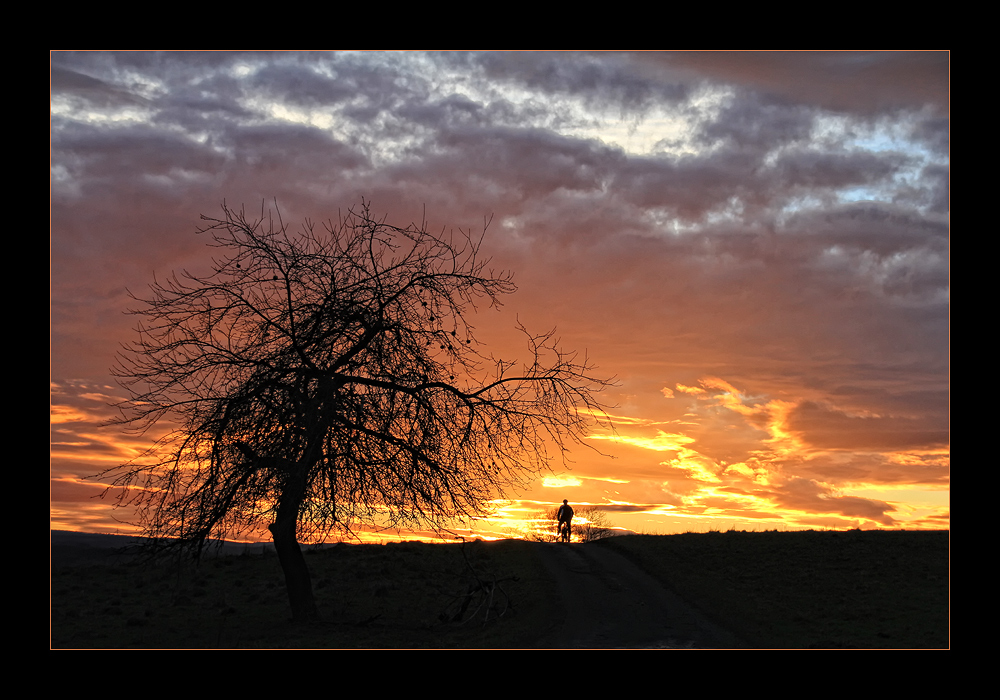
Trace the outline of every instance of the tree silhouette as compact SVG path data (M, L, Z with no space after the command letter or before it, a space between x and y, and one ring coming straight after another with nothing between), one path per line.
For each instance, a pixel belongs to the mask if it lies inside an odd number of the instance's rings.
M465 232L432 235L424 225L396 228L372 217L368 202L319 228L308 220L294 232L269 210L252 217L223 205L223 218L202 217L216 252L209 275L180 274L152 284L149 299L136 297L139 339L122 349L113 372L130 395L117 422L143 434L153 426L168 431L140 458L105 473L119 489L118 506L135 506L145 533L200 550L207 539L270 530L285 576L294 621L317 618L310 577L298 540L348 533L359 524L444 526L452 519L483 515L485 503L544 469L582 437L590 421L604 413L597 396L610 382L593 377L587 359L560 349L551 332L534 336L518 325L528 344L528 362L517 364L485 355L466 317L481 305L493 306L516 289L509 273L494 272L480 255L481 238Z
M590 542L621 534L621 530L616 531L611 525L607 513L596 506L583 506L576 509L575 518L580 521L573 527L580 542Z

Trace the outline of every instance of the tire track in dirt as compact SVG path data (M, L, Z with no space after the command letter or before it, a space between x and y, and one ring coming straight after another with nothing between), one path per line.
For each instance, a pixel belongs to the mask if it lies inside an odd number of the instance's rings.
M537 543L536 552L557 589L562 606L561 623L540 641L539 646L555 648L731 648L743 646L735 636L714 623L620 554L606 548L576 544Z

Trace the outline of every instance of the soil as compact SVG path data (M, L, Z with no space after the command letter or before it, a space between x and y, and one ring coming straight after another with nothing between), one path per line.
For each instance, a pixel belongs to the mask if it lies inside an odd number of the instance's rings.
M540 640L538 646L545 648L735 648L744 646L736 636L713 622L624 557L610 549L553 543L537 543L537 554L557 587L562 610L556 627Z

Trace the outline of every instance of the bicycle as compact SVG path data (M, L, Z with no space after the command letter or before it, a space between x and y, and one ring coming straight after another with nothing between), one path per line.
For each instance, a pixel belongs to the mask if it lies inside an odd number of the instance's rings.
M571 527L569 522L564 521L559 524L559 536L558 538L560 542L570 543L571 539Z

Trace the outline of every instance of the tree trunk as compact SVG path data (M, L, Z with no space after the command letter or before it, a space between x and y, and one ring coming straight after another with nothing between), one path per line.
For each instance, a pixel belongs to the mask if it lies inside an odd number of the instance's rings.
M296 535L296 518L289 519L278 519L269 527L284 575L293 621L299 623L318 619L319 615L313 595L310 575Z
M313 595L310 575L304 557L297 539L297 522L300 507L304 498L305 486L302 474L303 469L292 478L279 499L275 522L269 526L279 561L284 573L293 622L300 623L320 619Z

